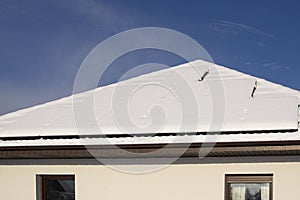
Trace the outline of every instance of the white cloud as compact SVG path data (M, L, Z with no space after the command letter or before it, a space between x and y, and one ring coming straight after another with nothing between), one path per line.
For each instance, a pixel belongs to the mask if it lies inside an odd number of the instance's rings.
M229 34L236 35L240 34L242 32L246 32L258 35L274 38L274 35L271 34L258 29L253 27L238 23L234 22L226 21L222 20L210 24L210 26L213 30L218 32L225 33Z
M246 62L243 64L247 65L251 65L260 66L267 69L274 70L286 70L290 69L289 66L282 65L277 63L278 62L268 62L264 63L260 62Z
M266 68L268 68L272 70L285 69L286 69L286 70L290 68L288 66L284 66L279 64L275 62L271 62L269 63L263 63L262 66Z
M105 28L109 27L110 28L114 31L120 31L120 29L128 29L129 26L133 26L135 23L134 19L130 18L130 20L128 15L126 15L126 17L117 11L107 4L104 4L104 3L100 1L90 0L65 0L63 1L55 1L55 5L56 4L64 8L64 9L73 11L82 16L83 16L91 22L105 27Z

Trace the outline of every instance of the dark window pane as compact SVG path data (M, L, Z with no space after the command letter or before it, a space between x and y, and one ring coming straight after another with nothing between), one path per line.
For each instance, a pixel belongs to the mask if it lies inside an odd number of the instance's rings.
M67 177L59 176L61 177L53 176L45 176L41 178L43 179L43 185L44 195L43 200L75 200L75 188L74 177Z
M270 184L268 183L252 183L246 184L239 183L235 184L230 184L230 199L233 200L269 200L269 194Z

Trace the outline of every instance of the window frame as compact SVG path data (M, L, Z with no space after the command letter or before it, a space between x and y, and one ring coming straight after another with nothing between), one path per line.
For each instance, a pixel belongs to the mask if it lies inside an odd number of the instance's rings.
M75 175L71 174L66 175L60 174L55 174L51 175L47 174L49 175L37 175L38 179L38 189L39 191L38 196L38 200L46 200L46 181L51 180L72 180L74 181L75 191L75 199L76 197L76 188Z
M269 183L269 200L272 200L273 198L273 174L225 174L225 200L230 200L230 184L234 183L237 184L241 183L239 184L245 183L243 184L260 183Z

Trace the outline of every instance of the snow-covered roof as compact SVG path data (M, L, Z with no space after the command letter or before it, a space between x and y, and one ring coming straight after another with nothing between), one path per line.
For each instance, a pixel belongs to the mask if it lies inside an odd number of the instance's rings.
M231 134L223 134L218 137L218 141L226 142L235 141L245 141L284 140L288 138L293 140L300 139L300 134L298 130L298 107L300 100L300 92L265 80L241 73L228 68L201 60L192 62L150 73L96 89L78 94L1 116L0 121L0 138L49 137L59 137L79 135L92 136L92 138L85 137L85 141L97 142L94 136L106 136L113 135L118 137L102 140L98 138L97 143L111 142L115 144L158 143L166 143L174 141L172 136L150 136L156 133L170 133L223 132ZM22 140L6 141L0 139L0 146L39 145L55 145L70 144L77 145L84 139L68 139ZM195 135L191 136L187 134L178 138L177 142L185 142L188 137L194 137L193 141L197 142L206 141L204 135ZM125 137L132 134L136 137Z

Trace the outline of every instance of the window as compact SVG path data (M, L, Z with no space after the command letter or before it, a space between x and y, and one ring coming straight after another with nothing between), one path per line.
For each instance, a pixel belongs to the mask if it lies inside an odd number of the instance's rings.
M272 185L273 175L267 174L260 174L258 175L225 175L225 200L272 200Z
M37 181L38 179L38 184L39 188L38 197L39 200L75 200L75 186L74 175L39 175Z

